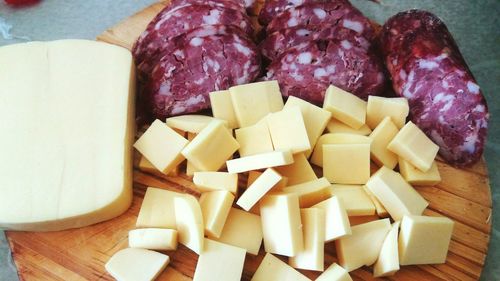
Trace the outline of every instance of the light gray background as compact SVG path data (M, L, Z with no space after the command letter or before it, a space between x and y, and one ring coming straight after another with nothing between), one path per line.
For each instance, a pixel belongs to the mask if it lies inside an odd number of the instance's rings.
M419 8L431 11L443 19L452 33L486 97L492 117L490 121L489 135L485 153L488 164L494 204L492 234L487 262L481 280L500 280L500 174L496 172L500 165L500 85L500 1L496 0L384 0L379 4L364 0L350 0L368 16L380 23L384 22L388 17L400 11L412 8ZM155 1L151 0L50 0L42 0L41 4L31 7L19 9L10 9L0 0L0 17L13 25L12 32L14 36L28 37L32 40L50 40L68 38L94 38L107 28ZM4 235L0 232L0 280L17 280ZM0 37L0 45L22 42L24 40L5 40Z

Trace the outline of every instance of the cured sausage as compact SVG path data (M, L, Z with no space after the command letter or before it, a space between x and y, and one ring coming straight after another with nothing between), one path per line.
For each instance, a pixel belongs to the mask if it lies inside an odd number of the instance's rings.
M247 36L238 29L231 26L202 26L187 33L177 40L176 48L171 52L166 53L154 67L150 78L144 90L144 94L154 117L162 119L168 116L194 112L210 107L209 92L219 90L224 90L234 85L248 83L256 79L260 72L260 59L257 47Z
M335 39L340 41L344 39L349 40L346 42L354 43L355 46L366 50L370 50L371 42L351 29L348 29L341 26L328 24L321 24L323 25L309 26L298 26L275 32L269 35L265 40L261 42L260 47L263 56L264 56L271 60L275 59L285 51L289 49L311 41L320 40L331 40Z
M445 24L437 17L429 12L418 10L410 10L391 17L383 26L381 37L381 47L384 55L384 59L392 79L393 88L398 95L406 97L410 105L410 119L425 132L440 148L439 154L448 162L457 166L464 166L469 165L479 160L482 154L486 137L489 115L487 105L482 93Z
M290 8L296 7L305 4L319 2L327 2L331 0L266 0L260 12L258 18L259 23L263 25L267 25L274 18L280 14L284 11Z
M145 31L140 36L136 42L132 50L138 70L140 80L145 75L149 74L153 65L157 62L164 53L171 51L175 42L174 38L200 26L211 25L223 25L234 26L240 28L247 34L251 36L253 33L253 27L248 16L236 10L226 8L219 6L215 6L194 4L185 6L175 10L171 10L165 9L157 15L155 19L150 23Z
M278 80L283 96L295 96L319 105L323 102L326 89L331 84L350 92L366 100L369 95L381 95L386 83L382 62L373 54L355 46L355 42L344 40L312 41L286 51L269 66L265 80Z

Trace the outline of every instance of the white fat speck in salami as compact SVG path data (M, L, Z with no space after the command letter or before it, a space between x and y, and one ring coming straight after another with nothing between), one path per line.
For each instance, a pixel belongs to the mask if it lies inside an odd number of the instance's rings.
M193 46L199 46L203 44L203 39L198 37L194 37L196 38L192 38L190 42L190 45Z
M363 25L359 22L353 21L346 19L344 19L343 22L343 27L353 30L359 33L362 33L363 29Z
M470 92L474 94L479 94L480 92L480 87L475 83L471 81L468 81L467 83L467 87Z
M312 54L309 52L305 52L300 54L299 53L298 59L298 63L303 64L310 64L312 60Z
M314 14L320 19L324 19L326 16L326 12L322 9L318 8L314 8L316 9L313 9Z
M341 42L341 46L345 49L347 49L347 50L352 48L352 44L350 42L346 40L342 40Z

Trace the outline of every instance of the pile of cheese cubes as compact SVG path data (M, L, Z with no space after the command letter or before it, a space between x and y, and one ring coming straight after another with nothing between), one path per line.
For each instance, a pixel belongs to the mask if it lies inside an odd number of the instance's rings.
M139 167L146 171L171 175L178 173L182 162L187 159L186 173L191 176L196 187L202 194L198 201L194 196L151 187L147 191L137 221L138 229L130 231L129 240L130 247L114 256L107 265L108 271L115 277L127 275L126 261L138 258L115 258L124 251L140 250L142 256L151 250L173 250L178 241L200 255L193 280L241 280L246 253L257 256L263 239L266 255L251 280L310 280L296 269L323 272L316 280L351 280L348 273L363 266L373 266L374 277L393 275L403 265L445 263L453 226L449 218L421 216L428 204L411 185L435 185L441 179L434 159L439 149L415 124L406 121L409 111L407 99L370 96L367 102L334 86L328 87L322 108L295 97L289 97L284 105L277 81L267 81L237 86L210 94L213 116L189 115L168 118L165 123L157 119L137 141L134 146L143 155ZM150 280L169 263L165 255L153 251L145 268ZM335 244L338 262L324 268L324 245L332 240ZM238 177L248 179L246 186L239 186ZM287 263L274 255L286 257Z

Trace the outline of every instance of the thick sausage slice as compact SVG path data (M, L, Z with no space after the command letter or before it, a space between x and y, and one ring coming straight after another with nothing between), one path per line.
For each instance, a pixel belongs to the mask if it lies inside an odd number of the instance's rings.
M429 12L418 10L412 10L395 15L384 24L381 36L381 46L386 64L391 76L395 92L409 99L411 120L416 124L436 143L440 146L440 155L448 162L457 166L463 166L471 164L479 160L482 154L486 137L489 115L486 102L475 80L445 24L437 17Z

